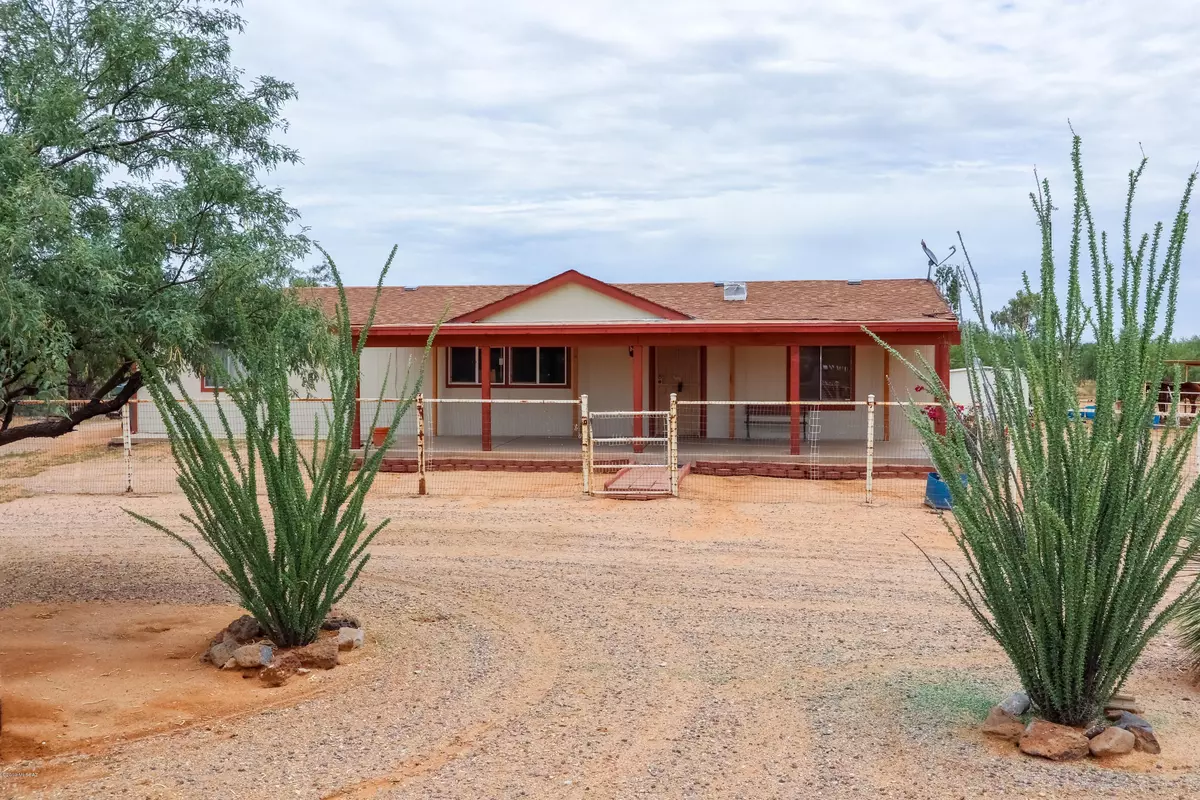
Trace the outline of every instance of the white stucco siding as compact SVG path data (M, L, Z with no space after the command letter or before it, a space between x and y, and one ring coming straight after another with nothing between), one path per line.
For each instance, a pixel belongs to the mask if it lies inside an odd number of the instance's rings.
M413 392L424 369L428 381L429 365L424 361L424 348L369 347L363 349L360 362L360 396L364 399L376 399L380 398L397 399Z
M925 387L925 382L896 355L891 355L890 360L890 399L892 403L928 402L932 400L932 396ZM893 406L888 413L888 425L891 441L918 441L919 435L907 417L908 409L897 406ZM901 356L918 368L923 368L921 357L932 368L935 362L935 345L925 346L904 346L895 348ZM876 416L877 439L883 439L883 410L879 409ZM882 391L877 396L877 400L882 401ZM922 391L917 391L918 387L922 387Z
M729 400L729 383L730 347L718 346L708 346L707 351L707 376L706 394L709 401ZM729 405L709 405L704 407L704 412L707 416L707 435L711 438L727 438L729 434Z
M735 378L737 399L770 402L782 402L787 400L787 347L737 347Z
M514 306L497 312L483 320L490 323L506 322L525 323L584 321L608 321L653 320L661 318L655 314L578 284L566 284Z
M633 410L632 360L627 347L605 347L601 348L579 348L579 363L580 394L588 394L590 411ZM648 402L648 353L643 362L643 381L645 402Z
M187 370L180 377L182 394L177 387L173 392L177 398L192 397L214 434L223 437L224 431L218 411L218 402L235 436L245 435L245 424L235 404L226 396L202 390L199 375ZM319 381L311 387L306 387L299 375L293 375L288 382L296 399L291 405L292 426L298 437L312 437L319 418L321 431L326 430L327 403L313 402L309 398L329 398L330 390L327 381ZM137 438L162 438L166 436L166 428L160 411L153 402L148 391L143 389L136 394L137 408Z
M572 404L556 403L536 403L520 404L492 403L492 440L524 436L553 437L568 437L573 435L577 423L578 407ZM437 436L480 436L482 424L482 403L438 403L438 421ZM491 390L492 399L571 400L573 396L572 388L504 388L498 387ZM439 398L477 400L482 396L480 387L443 387L439 388Z
M423 383L430 380L430 362L426 361L424 348L372 347L368 345L361 354L359 394L361 399L360 432L365 442L371 437L373 427L386 427L404 399L415 393L419 380ZM415 452L417 428L415 409L410 404L397 427L394 449Z

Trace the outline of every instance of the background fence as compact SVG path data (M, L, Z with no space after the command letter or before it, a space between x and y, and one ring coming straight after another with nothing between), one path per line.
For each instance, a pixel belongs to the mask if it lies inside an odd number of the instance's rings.
M676 437L668 437L668 412L603 412L586 415L586 400L423 399L404 412L373 491L379 494L516 497L562 497L584 493L585 467L590 464L589 487L595 493L643 486L650 495L675 488L681 498L733 502L777 502L809 500L831 503L921 504L930 459L908 413L919 408L907 403L710 401L679 401L674 421ZM152 402L144 401L128 405L119 415L88 420L71 433L52 439L31 438L0 448L0 501L36 494L179 493L166 430ZM291 406L293 428L306 446L321 446L328 431L329 400L295 400ZM377 408L384 423L398 410L398 400L362 400L358 428L363 447L372 447L377 433L371 424ZM213 431L221 431L220 410L224 411L236 438L245 430L230 401L206 398L196 404ZM22 403L14 426L68 413L72 403ZM1184 478L1195 479L1199 454L1192 453ZM671 477L668 465L673 462L678 472Z

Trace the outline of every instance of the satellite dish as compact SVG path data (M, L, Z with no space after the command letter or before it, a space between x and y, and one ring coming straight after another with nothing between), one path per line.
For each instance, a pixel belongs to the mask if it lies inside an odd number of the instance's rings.
M931 280L934 268L940 266L952 257L956 252L956 246L952 246L946 258L939 260L926 244L923 238L920 243L922 249L928 260L927 280Z

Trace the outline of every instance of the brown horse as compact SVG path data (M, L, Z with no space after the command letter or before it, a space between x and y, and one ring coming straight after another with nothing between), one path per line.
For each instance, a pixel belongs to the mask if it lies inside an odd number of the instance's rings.
M1180 383L1178 406L1180 413L1196 414L1200 403L1200 383L1188 381ZM1170 382L1165 381L1160 384L1158 391L1158 409L1160 413L1168 412L1174 399L1174 385ZM1152 388L1149 384L1145 387L1148 393Z
M1189 381L1180 384L1180 405L1181 411L1186 408L1186 413L1195 415L1200 404L1200 383Z

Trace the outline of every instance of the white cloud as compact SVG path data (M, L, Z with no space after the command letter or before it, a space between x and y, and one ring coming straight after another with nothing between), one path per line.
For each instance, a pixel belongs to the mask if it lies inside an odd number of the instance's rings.
M1022 269L1036 269L1037 234L1027 200L1035 167L1053 182L1060 206L1069 203L1068 118L1084 136L1085 164L1096 210L1109 230L1118 231L1126 171L1137 162L1139 141L1151 157L1138 220L1170 219L1187 173L1200 158L1194 88L1200 78L1200 11L1184 0L1139 7L1122 0L1052 3L909 0L797 3L793 0L661 0L651 3L450 0L400 3L260 0L247 6L248 32L236 43L236 57L250 74L267 73L295 82L302 97L286 110L292 125L287 141L301 151L306 163L274 174L315 235L335 253L352 281L367 282L393 241L400 244L398 283L535 281L570 266L613 280L924 275L920 238L944 252L962 229L995 304L1014 292ZM1182 314L1185 331L1200 334L1200 317ZM1200 286L1192 281L1183 302L1200 304Z

